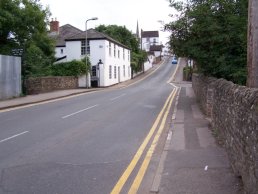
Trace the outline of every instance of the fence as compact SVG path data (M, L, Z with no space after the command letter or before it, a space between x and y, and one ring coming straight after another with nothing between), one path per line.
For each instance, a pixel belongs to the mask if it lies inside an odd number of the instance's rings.
M0 55L0 100L2 100L15 97L20 96L21 92L21 59L20 57L16 57L10 56Z

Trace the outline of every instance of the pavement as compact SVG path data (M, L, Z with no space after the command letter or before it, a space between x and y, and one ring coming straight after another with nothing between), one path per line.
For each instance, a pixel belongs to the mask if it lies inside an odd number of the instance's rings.
M191 82L185 82L182 78L182 70L185 65L185 60L182 60L174 80L172 81L180 90L175 107L167 138L161 157L155 178L151 189L151 193L170 194L238 194L243 193L240 180L234 175L230 165L226 151L217 141L212 132L210 122L200 110L193 90Z
M148 76L150 75L158 69L160 65L166 61L166 59L165 59L158 64L153 65L153 68L152 68L145 72L136 76L136 77L130 80L111 86L103 88L80 88L74 89L60 90L44 93L32 95L28 95L23 97L14 98L5 100L0 100L0 110L16 107L43 102L57 99L64 98L71 96L83 94L85 93L98 91L106 89L117 89L127 87L136 83L144 79Z

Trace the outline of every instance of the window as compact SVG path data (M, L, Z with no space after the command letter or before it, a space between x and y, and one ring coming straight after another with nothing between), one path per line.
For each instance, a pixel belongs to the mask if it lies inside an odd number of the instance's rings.
M63 54L63 49L61 49L61 54Z
M111 56L111 42L109 42L109 56Z
M128 62L130 59L130 51L128 49Z
M110 64L109 69L109 79L112 79L112 66Z
M89 56L90 52L90 43L91 42L87 41L87 53Z
M124 77L126 76L125 73L126 75L125 69L125 65L123 65L123 71Z
M130 73L130 67L128 67L128 74L129 78L130 76L131 71Z
M123 59L125 59L125 49L123 47Z
M117 74L116 70L116 66L114 66L114 79L116 79L116 72Z
M116 57L116 45L114 45L114 57Z
M82 40L81 43L81 55L85 55L86 54L85 45L85 40Z
M120 50L118 50L118 58L120 58Z
M95 77L97 76L97 70L96 66L92 66L92 76Z

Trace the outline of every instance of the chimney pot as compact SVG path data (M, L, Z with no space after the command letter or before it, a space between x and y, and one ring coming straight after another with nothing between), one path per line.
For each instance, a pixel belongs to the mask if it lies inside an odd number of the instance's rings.
M53 32L58 34L59 32L59 21L57 21L56 17L54 22L53 18L52 17L52 21L50 23L50 33L54 33Z

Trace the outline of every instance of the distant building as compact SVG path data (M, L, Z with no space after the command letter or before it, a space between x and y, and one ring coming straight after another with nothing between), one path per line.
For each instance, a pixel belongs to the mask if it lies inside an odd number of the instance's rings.
M163 46L164 45L151 45L150 47L149 54L154 55L155 57L155 61L157 64L160 60L161 61Z
M153 45L158 45L159 43L159 31L143 31L142 29L141 34L141 46L142 50L144 50L148 52L149 50L150 52L150 46Z
M80 60L86 57L86 48L91 64L92 68L91 77L91 81L92 85L102 87L113 85L127 80L131 79L131 75L130 58L131 52L129 48L112 38L108 36L93 29L87 30L87 43L85 42L86 32L78 29L68 24L58 28L54 27L50 29L54 30L58 30L54 32L50 30L50 34L56 41L56 57L58 62L62 62L74 60ZM78 84L83 87L87 81L85 80ZM50 25L50 27L55 25Z

